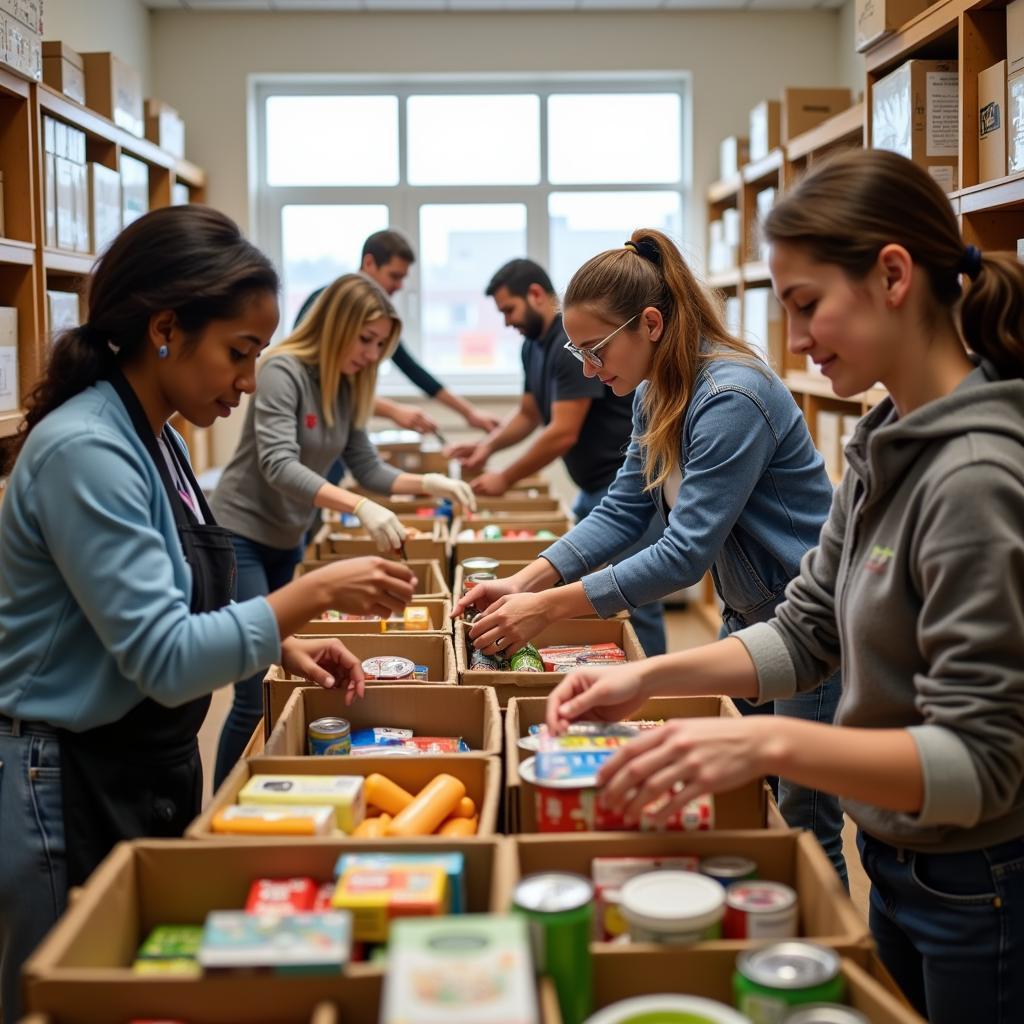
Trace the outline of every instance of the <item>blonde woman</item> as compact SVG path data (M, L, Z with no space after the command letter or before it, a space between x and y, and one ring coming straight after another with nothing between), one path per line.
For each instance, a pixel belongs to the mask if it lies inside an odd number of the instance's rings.
M398 342L402 325L387 295L372 281L360 274L347 274L328 286L292 334L269 352L259 374L257 393L249 405L240 441L211 501L218 521L232 532L238 564L238 600L271 592L289 581L302 555L301 543L314 507L355 514L383 552L400 547L406 532L395 515L381 505L328 482L323 474L339 456L362 486L379 493L429 493L474 508L476 500L467 484L436 474L404 474L384 464L366 435L365 424L372 411L379 362L389 356ZM261 672L235 684L234 704L221 735L215 777L218 785L232 768L262 715Z

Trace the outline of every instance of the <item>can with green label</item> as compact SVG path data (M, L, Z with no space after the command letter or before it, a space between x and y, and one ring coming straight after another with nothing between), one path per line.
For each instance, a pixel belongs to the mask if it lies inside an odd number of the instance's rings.
M555 984L564 1024L582 1024L590 1014L592 997L592 970L589 944L593 928L594 898L593 886L589 879L572 873L547 872L528 876L518 884L513 892L512 910L527 917L530 927L535 967L538 974L550 976Z
M836 952L813 943L801 941L785 941L747 951L738 956L733 982L737 1008L749 1017L754 1024L783 1024L792 1007L812 1003L842 1003L846 986L840 971L840 959Z

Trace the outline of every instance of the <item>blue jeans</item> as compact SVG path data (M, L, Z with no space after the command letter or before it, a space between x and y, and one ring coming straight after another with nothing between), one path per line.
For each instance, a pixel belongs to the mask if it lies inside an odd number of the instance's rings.
M881 959L918 1012L934 1024L1008 1024L1021 1021L1024 1008L1024 837L984 849L961 853L917 853L896 848L860 831L857 838L863 865L871 881L870 925Z
M302 546L283 550L269 547L234 534L233 539L237 563L236 600L243 601L259 596L265 596L290 582L302 556ZM213 785L216 791L237 762L263 715L263 694L262 685L265 669L234 685L234 695L232 707L223 727L219 740Z
M646 655L652 657L666 653L667 647L664 620L664 605L658 601L637 608L630 613L631 621ZM642 538L614 558L611 564L616 564L656 543L662 536L664 529L657 516L653 516ZM572 511L578 522L585 518L601 501L609 489L607 487L594 491L580 491L573 505Z
M55 732L48 726L17 723L0 716L0 1004L4 1024L10 1024L21 1019L20 968L64 910L67 892L63 806L60 776L60 754Z

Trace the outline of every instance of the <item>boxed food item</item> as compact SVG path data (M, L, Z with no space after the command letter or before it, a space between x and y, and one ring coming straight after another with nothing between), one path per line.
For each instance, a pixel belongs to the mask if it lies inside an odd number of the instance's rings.
M1011 76L1007 84L1008 99L1007 106L1009 120L1007 142L1007 161L1008 173L1012 174L1024 171L1024 70Z
M352 833L365 816L365 800L362 777L348 775L310 775L258 774L253 775L238 794L238 803L242 805L253 804L327 805L334 808L336 827L347 833Z
M18 310L13 307L0 307L0 412L14 411L19 408L18 322Z
M120 232L122 227L122 211L121 178L119 172L95 162L87 163L89 228L92 244L90 250L98 254L104 251L107 247Z
M43 71L43 79L47 85L61 92L69 98L84 105L86 100L84 62L81 54L63 42L47 40L42 43Z
M774 149L781 145L781 104L775 100L764 100L753 108L749 116L749 160L754 162L765 157Z
M791 87L783 90L782 94L780 123L782 143L787 143L797 136L815 127L831 117L849 108L852 103L852 94L848 88L797 88Z
M340 879L349 867L390 868L400 865L421 864L425 863L439 865L444 871L447 878L449 907L451 913L456 914L465 912L467 908L465 869L465 855L459 851L442 851L433 852L403 853L373 852L369 853L345 853L339 859L335 869L335 876Z
M122 226L126 227L149 211L149 168L147 164L125 153L121 153L119 162L121 183L122 209Z
M1007 61L1003 60L979 73L978 78L978 124L979 128L978 147L978 163L979 183L1003 177L1007 172Z
M393 919L425 916L438 917L449 912L448 876L441 865L425 861L417 863L349 863L339 878L332 902L334 907L351 913L354 939L363 942L387 942Z
M185 144L184 140L185 130L184 123L176 109L159 99L149 98L145 102L145 136L151 141L167 152L179 159L183 159L185 155Z
M736 136L725 137L720 143L719 152L719 180L726 180L737 175L742 167L749 162L749 142L747 138Z
M141 77L135 69L110 52L82 53L85 75L86 99L87 105L133 135L144 137L144 115Z
M295 805L284 807L257 805L232 805L224 808L213 817L210 827L214 833L240 835L331 835L335 826L335 813L332 807L325 805Z
M865 51L883 40L926 9L934 0L856 0L855 11L855 44L858 52Z
M959 77L957 61L915 60L908 61L874 84L872 91L872 147L896 152L921 165L948 192L958 189L959 133Z

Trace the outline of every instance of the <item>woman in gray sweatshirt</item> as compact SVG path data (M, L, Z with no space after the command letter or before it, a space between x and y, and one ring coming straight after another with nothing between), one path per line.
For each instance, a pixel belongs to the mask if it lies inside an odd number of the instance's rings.
M677 720L634 741L602 767L603 800L632 817L657 797L670 794L662 815L703 792L723 791L760 774L775 774L838 795L859 828L858 845L872 885L870 921L882 958L913 1004L934 1024L1019 1021L1024 995L1024 598L1024 269L1012 253L983 253L964 242L946 195L924 169L893 153L859 150L813 170L766 218L774 289L789 313L789 350L813 358L840 397L854 396L880 380L890 396L865 417L847 449L848 467L816 549L808 553L775 616L711 645L604 672L583 669L568 676L549 698L547 719L554 730L577 718L620 718L650 696L722 693L763 701L813 689L841 666L844 692L832 726L788 718Z

